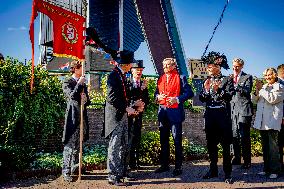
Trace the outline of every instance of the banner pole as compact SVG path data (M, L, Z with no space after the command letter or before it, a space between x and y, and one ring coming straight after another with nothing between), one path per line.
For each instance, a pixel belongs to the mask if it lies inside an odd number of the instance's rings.
M81 95L81 105L80 128L80 143L79 160L79 171L78 180L81 181L82 170L82 166L83 150L83 137L84 123L83 125L84 119L83 120L84 113L84 101ZM88 6L87 0L83 0L85 1L82 1L84 8L82 11L83 16L85 16L85 22L84 24L86 29L87 25L87 4ZM85 58L82 62L82 76L85 76ZM85 29L84 35L86 36L86 31ZM85 92L83 88L83 93ZM85 42L84 41L84 46L85 46ZM85 47L84 48L85 51Z
M84 111L84 101L81 95L81 106L80 110L81 108L80 115L80 143L79 160L79 173L78 178L79 182L81 180L82 166L82 159L83 155L82 157L83 149L83 136L84 122L84 118L83 120L84 114L83 115ZM82 73L83 77L85 74L85 70L84 68L85 64L83 60L82 65ZM84 92L84 88L82 92L83 94Z

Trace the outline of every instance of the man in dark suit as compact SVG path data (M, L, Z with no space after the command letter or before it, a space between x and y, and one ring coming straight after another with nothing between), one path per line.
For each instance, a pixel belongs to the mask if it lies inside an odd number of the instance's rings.
M234 92L234 88L232 78L223 76L221 72L221 67L228 69L227 59L225 55L211 51L207 56L202 58L203 62L207 65L207 70L209 77L205 81L202 89L199 96L200 101L206 103L206 107L204 115L205 121L205 130L207 142L207 146L209 155L210 163L210 169L203 177L203 179L209 179L214 177L218 177L218 168L217 164L218 160L218 144L221 143L223 150L223 168L225 175L225 183L232 183L231 173L232 169L230 150L232 143L232 126L231 121L230 102Z
M141 79L143 70L144 69L143 64L143 60L137 60L137 62L132 64L131 70L132 76L128 83L128 88L130 96L129 102L134 105L138 100L141 100L144 104L138 108L139 107L133 107L140 113L137 115L133 116L133 115L128 117L129 143L130 149L129 160L129 164L131 169L135 169L138 168L139 162L139 148L141 136L142 120L143 113L146 107L149 103L149 97L147 85L147 80Z
M169 142L170 130L174 139L175 151L175 168L173 172L173 176L176 176L182 174L182 162L183 158L182 147L182 123L185 119L185 114L183 105L185 101L194 96L194 94L190 86L187 81L186 77L178 73L176 59L172 58L167 58L163 60L163 64L164 74L158 79L156 92L155 95L156 100L159 104L158 116L160 135L161 150L160 159L161 167L154 172L159 173L164 172L169 170L169 154L170 156Z
M252 76L243 72L242 69L244 65L244 61L239 58L234 58L232 64L233 62L233 75L232 75L234 82L235 93L231 101L231 113L233 133L233 140L234 158L232 162L233 165L241 165L241 154L243 157L244 162L242 168L246 169L250 168L251 164L251 149L250 130L252 118L252 105L250 93L251 93L253 84L253 80Z
M70 62L70 72L72 73L72 77L68 77L64 80L63 85L63 91L67 101L67 106L65 118L65 122L62 141L64 146L63 155L63 164L62 171L63 177L65 181L71 182L72 180L71 174L73 174L78 168L79 141L80 125L80 112L81 98L84 105L84 110L83 114L84 120L84 141L88 140L89 128L86 106L90 104L90 100L85 82L85 77L82 73L82 67L81 63L77 61Z
M105 136L110 138L109 142L107 164L108 176L108 180L109 184L119 186L125 186L126 184L121 180L125 176L125 172L127 168L126 162L126 158L128 153L128 134L127 115L137 115L138 113L135 109L129 106L128 105L129 98L127 92L127 83L125 75L131 68L131 64L134 60L134 53L127 51L120 51L118 56L113 58L117 64L113 70L108 77L107 84L107 94L105 110Z

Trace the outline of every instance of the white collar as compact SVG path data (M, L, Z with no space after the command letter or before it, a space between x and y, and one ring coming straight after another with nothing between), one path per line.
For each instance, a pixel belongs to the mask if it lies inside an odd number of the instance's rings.
M117 68L122 72L123 75L124 73L124 72L120 66L118 64Z
M280 83L278 82L273 83L272 85L268 85L268 83L267 83L262 87L265 89L269 87L269 86L273 88L273 89L280 90L281 86L280 88Z
M241 71L237 76L238 78L242 75L243 71Z
M137 83L136 82L138 81L139 83L141 80L142 79L137 80L134 78L133 77L133 82Z
M73 75L72 74L72 78L75 79L76 82L80 79L75 76Z

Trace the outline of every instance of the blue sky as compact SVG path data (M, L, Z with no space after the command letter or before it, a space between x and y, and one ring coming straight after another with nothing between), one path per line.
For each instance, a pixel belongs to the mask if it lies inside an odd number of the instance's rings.
M233 57L239 57L244 59L246 64L243 70L255 76L260 76L264 69L268 67L277 67L277 65L284 63L284 0L231 0L225 13L224 18L216 33L208 50L212 50L221 52L226 54L230 64ZM200 58L220 15L226 0L172 0L185 53L187 58ZM6 0L1 0L0 9L0 19L1 23L0 32L0 52L7 56L11 56L17 58L22 61L31 59L31 45L29 39L28 31L31 11L31 0L18 0L14 1ZM144 60L146 74L154 74L154 70L147 49L146 43L143 43L135 54L136 58ZM223 72L228 75L232 70ZM36 57L38 56L37 45L36 48ZM38 20L34 25L38 26ZM38 32L38 28L34 32ZM36 36L36 42L38 37Z

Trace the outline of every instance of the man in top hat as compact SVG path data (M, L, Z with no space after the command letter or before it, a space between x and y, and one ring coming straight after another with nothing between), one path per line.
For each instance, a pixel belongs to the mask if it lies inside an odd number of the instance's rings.
M250 92L251 94L253 84L253 80L252 76L243 72L242 69L244 65L244 61L240 58L236 58L232 60L233 66L233 72L232 76L234 81L235 93L231 101L231 110L233 133L233 140L234 158L232 162L233 165L241 165L241 154L245 163L241 167L247 170L251 165L251 149L250 130L252 118L252 104L251 97Z
M85 82L85 77L82 73L82 64L78 61L72 61L70 64L70 71L72 74L72 76L65 79L63 83L63 91L66 98L67 106L65 118L65 122L62 141L64 146L63 153L63 161L62 174L65 181L71 182L72 180L71 175L75 173L78 169L78 161L79 163L78 156L79 152L80 124L80 110L81 102L84 103L84 110L83 114L84 122L84 141L88 140L89 128L88 122L87 111L86 106L90 104L90 100Z
M137 115L138 111L128 105L129 98L127 92L127 83L125 75L131 68L131 64L134 60L134 53L127 51L120 51L117 57L113 57L117 63L115 67L108 77L107 84L107 93L105 109L105 136L110 138L109 142L107 164L108 176L108 180L109 184L119 186L125 186L126 184L122 180L125 175L127 168L126 159L128 152L127 150L128 146L128 134L127 115Z
M144 69L143 64L143 60L137 60L137 62L132 64L131 70L132 76L129 82L128 83L128 87L130 96L129 101L130 104L134 104L139 100L143 101L143 105L138 107L133 107L140 113L137 115L130 115L128 118L129 140L130 151L129 156L129 164L131 169L135 169L138 168L139 162L139 147L141 136L142 119L143 113L145 109L149 102L149 97L147 85L147 80L142 79L142 73Z
M232 142L232 128L231 119L230 102L232 97L234 93L234 87L232 78L223 76L221 72L221 67L228 69L229 67L227 61L226 56L212 51L207 56L202 58L203 62L207 65L207 70L209 77L205 81L202 89L199 96L200 101L206 103L206 107L204 115L205 121L205 128L207 143L207 147L209 155L210 161L210 169L207 174L203 176L203 179L209 179L214 177L218 177L218 168L217 164L218 158L218 149L217 145L221 143L223 150L223 169L225 173L225 183L231 183L232 181L231 174L232 168L230 150Z
M157 83L157 87L155 95L156 100L159 104L158 116L160 135L161 150L160 159L161 166L154 173L159 173L164 172L169 170L169 155L170 157L169 140L170 133L171 131L174 140L175 150L175 168L173 172L173 176L177 176L182 174L182 162L183 158L182 147L182 123L185 119L185 114L183 105L185 101L194 96L193 92L190 85L189 85L185 76L178 73L176 59L172 58L165 58L163 61L164 74L158 79Z

